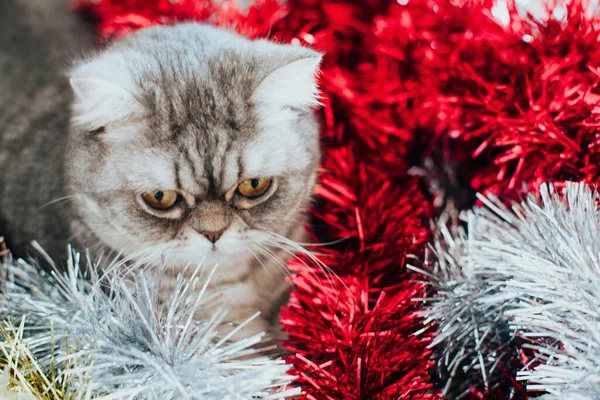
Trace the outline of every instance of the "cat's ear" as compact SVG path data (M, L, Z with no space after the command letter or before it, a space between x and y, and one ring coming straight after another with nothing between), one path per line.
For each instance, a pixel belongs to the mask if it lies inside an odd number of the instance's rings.
M288 107L300 109L306 109L319 105L319 91L317 83L317 76L323 55L311 51L309 56L300 58L290 62L276 69L268 75L262 80L252 96L252 100L261 103L270 104L283 107Z
M141 111L141 106L136 99L134 93L134 86L125 68L113 59L98 59L78 66L69 73L69 80L75 95L73 107L73 122L78 125L82 125L88 130L94 130L102 128L111 123L129 118Z

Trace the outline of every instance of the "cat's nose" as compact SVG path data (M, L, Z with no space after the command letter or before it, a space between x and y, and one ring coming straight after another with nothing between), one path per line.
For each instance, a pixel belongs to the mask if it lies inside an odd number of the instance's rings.
M222 235L223 234L225 230L223 229L224 230L216 231L205 231L201 233L207 238L207 239L213 243L216 243Z

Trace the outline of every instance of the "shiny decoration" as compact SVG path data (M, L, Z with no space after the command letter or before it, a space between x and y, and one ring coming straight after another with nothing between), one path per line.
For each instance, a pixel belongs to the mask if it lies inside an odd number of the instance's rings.
M23 261L3 263L0 267L0 314L5 322L0 343L0 365L5 366L10 388L39 395L41 399L66 400L88 398L163 400L168 399L282 399L299 395L300 391L289 386L294 378L287 374L289 367L283 360L269 358L261 349L261 333L234 342L230 337L251 322L252 318L231 330L226 318L228 311L214 306L207 300L206 290L217 268L195 267L179 275L174 290L165 294L160 285L165 267L149 273L142 264L130 266L126 272L118 262L109 265L103 274L91 260L72 252L64 274L55 269L49 274ZM214 312L210 320L194 319L201 307L211 307ZM168 295L164 303L159 302L159 293ZM10 321L21 321L18 329L14 328ZM231 332L224 335L222 327Z
M234 0L70 0L71 6L94 21L100 33L100 40L104 41L117 39L144 27L160 24L169 24L177 22L197 21L232 28L252 38L267 36L272 25L285 15L287 8L277 0L256 0L245 11L240 11Z
M432 375L439 384L443 397L447 399L468 399L472 398L495 399L526 399L525 385L516 381L516 374L528 361L526 355L521 353L521 341L517 332L513 330L504 314L510 305L501 301L486 301L490 295L498 296L504 286L497 283L497 274L485 274L475 267L471 259L470 247L472 235L485 235L485 230L480 231L472 213L463 215L466 229L454 213L445 213L438 222L437 233L428 256L427 269L408 267L423 274L435 290L433 295L425 300L425 309L421 313L425 318L425 325L435 329L436 335L432 343L436 364Z
M282 323L289 337L283 346L294 353L287 360L295 366L292 372L299 375L297 382L315 399L371 399L434 399L439 397L429 380L431 332L416 336L412 333L421 329L421 320L415 313L421 306L412 299L423 296L424 287L418 275L406 269L406 259L420 252L429 238L428 220L431 215L431 210L415 179L408 177L402 180L382 181L383 171L361 167L360 150L330 149L318 193L325 199L316 212L315 231L322 241L326 239L337 244L315 248L326 267L314 268L307 260L293 262L288 266L294 274L292 280L295 286L288 304L281 314Z
M565 182L562 190L542 183L539 196L531 195L524 202L507 207L498 198L480 196L483 206L464 214L468 238L461 229L450 230L443 227L435 243L437 261L429 274L439 291L427 301L424 313L427 321L436 324L437 335L433 343L439 353L437 368L444 380L444 394L449 398L461 398L475 393L477 398L523 398L525 386L530 395L546 392L545 399L596 399L599 393L600 372L600 294L597 289L600 284L600 195L584 183Z
M451 2L434 2L435 13L427 12L417 14L406 11L405 21L411 21L409 30L398 36L406 37L413 54L409 59L421 81L414 92L424 95L417 103L427 120L422 119L427 146L432 149L441 147L450 160L459 165L473 189L483 193L492 193L506 199L518 199L521 194L538 189L542 182L552 182L559 186L566 180L598 183L600 176L598 95L600 52L597 45L600 38L600 21L594 2L577 0L566 2L547 2L546 6L536 8L539 19L517 12L519 2L499 1L489 7L477 2L467 3L458 10ZM414 57L416 51L425 51L425 55Z

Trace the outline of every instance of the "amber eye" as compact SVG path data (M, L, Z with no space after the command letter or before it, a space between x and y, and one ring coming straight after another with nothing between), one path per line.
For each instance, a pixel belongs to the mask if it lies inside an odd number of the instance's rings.
M162 191L158 191L151 193L144 193L142 196L145 202L151 207L158 210L166 210L174 206L178 199L179 195L176 191L172 190L166 190Z
M264 194L269 188L271 184L271 178L255 178L246 180L240 183L237 189L239 193L243 196L251 199L256 198Z

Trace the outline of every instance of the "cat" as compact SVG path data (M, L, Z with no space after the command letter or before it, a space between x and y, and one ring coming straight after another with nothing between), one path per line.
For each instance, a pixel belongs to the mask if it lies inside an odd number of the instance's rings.
M323 55L305 47L279 44L265 40L251 41L225 29L190 22L142 29L75 62L63 78L59 64L46 64L32 52L19 61L9 51L0 64L0 84L11 88L0 96L0 230L16 254L23 254L34 239L55 259L63 258L69 242L79 249L90 248L93 254L108 253L156 267L164 262L170 268L161 285L166 294L171 291L175 275L198 263L219 266L211 288L229 308L228 319L238 324L259 310L262 315L253 321L242 336L264 331L280 335L273 318L287 289L285 279L285 260L302 248L296 243L305 239L304 224L320 159L319 124L313 109L318 105L317 75ZM0 39L3 47L10 45L7 40ZM45 38L37 37L42 48ZM11 76L4 70L16 69Z

